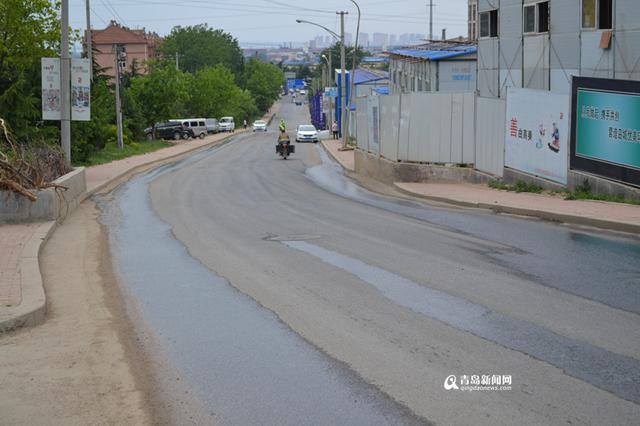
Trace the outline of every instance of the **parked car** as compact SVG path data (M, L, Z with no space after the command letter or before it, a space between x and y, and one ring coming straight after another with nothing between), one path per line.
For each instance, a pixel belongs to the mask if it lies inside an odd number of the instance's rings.
M184 127L181 123L177 122L166 122L162 123L156 123L155 129L156 133L156 137L162 139L172 139L174 140L187 139L190 137L195 137L195 134L192 129ZM147 139L150 140L154 138L153 133L153 128L145 128L144 132Z
M170 120L170 122L178 122L182 124L185 128L189 128L193 130L193 133L197 136L202 139L206 136L208 132L205 120L204 118L190 118L186 119L178 119Z
M267 123L263 120L255 120L253 124L253 131L267 131Z
M318 143L318 132L316 128L312 125L299 125L297 129L296 138L296 142L313 142Z
M222 117L219 121L219 131L233 132L235 129L235 125L234 118L232 117Z
M204 120L207 128L207 132L211 134L212 133L217 133L220 131L219 127L219 123L217 119L213 118L208 118Z
M303 101L301 100L296 100L295 103L295 105L299 106L303 105Z

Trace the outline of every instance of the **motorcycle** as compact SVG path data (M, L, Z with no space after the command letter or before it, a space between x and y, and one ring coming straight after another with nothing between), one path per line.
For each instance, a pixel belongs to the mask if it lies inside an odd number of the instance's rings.
M276 146L276 151L285 161L290 154L295 153L295 146L290 143L290 138L286 133L282 132L278 138L278 142Z

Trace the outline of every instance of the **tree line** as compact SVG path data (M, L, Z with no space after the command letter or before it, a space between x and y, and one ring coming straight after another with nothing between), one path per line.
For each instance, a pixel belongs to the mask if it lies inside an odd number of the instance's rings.
M124 121L124 143L142 139L144 130L158 122L174 118L234 116L237 121L250 120L266 112L279 95L284 75L278 66L254 60L245 62L237 40L229 33L202 25L175 27L160 46L159 57L145 64L135 63L122 72L121 91ZM60 20L58 4L47 0L3 0L0 4L0 69L0 117L4 118L18 141L28 144L59 144L59 122L42 121L40 109L40 57L59 57ZM75 163L83 163L90 156L116 140L116 124L114 80L94 63L91 93L91 122L72 122L72 157ZM176 69L175 58L177 52L181 69ZM80 41L79 32L75 30L76 42Z

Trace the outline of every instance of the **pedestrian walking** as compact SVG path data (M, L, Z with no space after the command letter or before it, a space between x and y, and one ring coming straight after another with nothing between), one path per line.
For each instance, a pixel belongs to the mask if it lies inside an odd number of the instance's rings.
M335 140L339 139L339 130L337 122L334 119L331 129L332 129L333 139Z

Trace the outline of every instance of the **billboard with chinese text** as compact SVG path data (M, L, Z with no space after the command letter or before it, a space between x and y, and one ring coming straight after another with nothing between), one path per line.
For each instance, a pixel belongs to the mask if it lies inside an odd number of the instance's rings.
M41 82L42 104L42 116L43 120L61 120L61 93L60 58L41 58Z
M508 88L507 101L505 148L505 166L536 176L544 178L565 185L567 181L568 158L569 108L569 96L538 90Z
M91 121L90 106L90 87L91 81L90 60L85 58L75 58L71 60L71 110L72 120L77 121Z
M640 82L620 80L573 77L573 112L571 148L571 169L590 172L605 177L640 186Z

